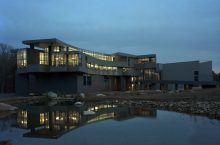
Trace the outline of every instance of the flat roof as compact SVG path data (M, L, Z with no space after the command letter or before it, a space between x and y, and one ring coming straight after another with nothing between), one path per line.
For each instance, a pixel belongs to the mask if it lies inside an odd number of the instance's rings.
M80 51L84 51L91 52L95 53L100 54L111 56L121 56L137 58L148 57L156 57L156 54L140 55L135 55L126 53L118 52L111 54L107 54L93 51L85 49L80 48L66 43L56 38L51 38L47 39L42 39L26 40L22 41L23 44L29 45L34 44L34 46L42 48L46 48L50 45L55 46L59 46L61 45L74 48L79 50Z

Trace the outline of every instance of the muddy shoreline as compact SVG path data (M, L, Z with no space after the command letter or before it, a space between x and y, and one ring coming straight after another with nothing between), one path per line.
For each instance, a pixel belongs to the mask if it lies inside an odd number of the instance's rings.
M213 88L215 89L195 90L179 92L170 92L148 91L125 92L106 92L101 95L97 95L97 93L89 94L85 94L85 98L80 101L88 102L117 101L123 104L131 104L141 106L148 106L156 109L172 111L184 113L195 115L201 115L220 120L220 88ZM47 97L43 96L31 96L33 97L16 98L0 101L2 103L11 104L9 105L18 106L24 104L29 104L38 103L47 100ZM63 100L78 96L75 94L67 97L64 96ZM5 111L1 113L1 107L0 109L0 114L5 113Z

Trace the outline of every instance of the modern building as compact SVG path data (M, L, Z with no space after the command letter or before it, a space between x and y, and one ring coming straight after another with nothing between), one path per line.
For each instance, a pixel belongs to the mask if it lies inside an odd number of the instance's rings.
M38 94L45 93L49 91L66 94L70 93L89 92L120 91L150 89L186 89L195 86L204 86L216 85L212 78L212 61L200 63L200 62L196 61L166 64L159 64L157 63L155 54L141 55L134 55L125 53L103 54L76 47L54 38L52 39L26 40L22 42L30 47L27 48L19 49L17 53L16 91L19 94L31 94L29 93Z

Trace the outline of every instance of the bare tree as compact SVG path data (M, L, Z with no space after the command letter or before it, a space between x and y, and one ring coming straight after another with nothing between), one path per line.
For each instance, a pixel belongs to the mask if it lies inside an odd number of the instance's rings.
M14 92L15 77L16 65L16 53L15 48L14 50L12 46L6 44L0 43L0 93L3 93Z

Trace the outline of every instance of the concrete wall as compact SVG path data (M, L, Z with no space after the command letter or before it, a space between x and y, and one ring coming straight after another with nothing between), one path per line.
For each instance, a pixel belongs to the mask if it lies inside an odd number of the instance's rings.
M77 89L77 79L76 74L72 73L28 73L30 74L26 74L20 75L22 74L17 75L16 80L16 93L19 94L39 93L46 93L49 91L51 91L59 93L76 93Z
M110 89L110 77L109 79L105 79L104 76L100 75L89 75L93 78L91 78L92 80L92 84L88 86L89 85L83 85L83 74L79 75L77 77L77 92L85 92L83 93L90 92L109 91Z
M28 93L28 87L29 89L28 84L28 76L24 74L20 74L16 73L15 86L15 90L16 94L21 95L27 95Z
M77 74L73 73L32 73L34 74L30 74L29 77L30 92L39 92L44 93L50 91L61 93L76 93L77 89Z
M212 61L206 61L208 62L204 62L200 63L199 74L199 81L213 81L212 68Z
M199 71L199 62L197 61L191 61L189 62L172 63L167 64L163 64L162 76L162 80L168 80L185 81L194 81L194 71Z

